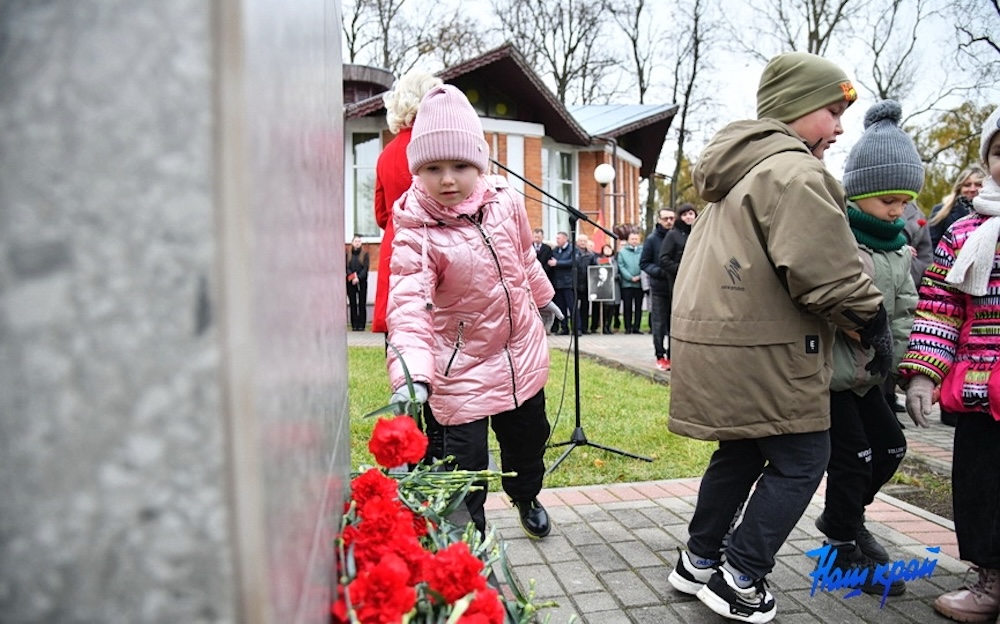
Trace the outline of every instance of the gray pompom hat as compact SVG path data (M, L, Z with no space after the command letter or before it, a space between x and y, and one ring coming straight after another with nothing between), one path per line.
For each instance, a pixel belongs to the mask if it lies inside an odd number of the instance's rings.
M893 100L885 100L875 104L866 112L864 122L865 132L852 149L845 164L843 182L847 197L853 200L888 194L905 194L915 198L921 190L924 179L924 167L912 140L899 126L902 115L900 104Z

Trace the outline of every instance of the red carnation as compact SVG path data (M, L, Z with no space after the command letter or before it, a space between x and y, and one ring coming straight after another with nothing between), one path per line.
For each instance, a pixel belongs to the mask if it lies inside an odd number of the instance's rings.
M378 464L386 468L390 468L409 463L419 462L424 456L428 443L427 437L418 429L415 422L410 417L397 417L390 419L380 418L375 425L368 447Z
M396 500L374 498L359 509L360 524L346 527L343 536L345 547L354 547L354 557L359 570L378 562L388 553L394 552L393 541L398 540L417 540L413 525L413 514Z
M359 572L358 577L349 584L348 591L351 602L361 623L395 624L401 621L402 617L416 605L416 590L407 584L409 571L404 561L394 554L387 554L374 566L368 570Z
M386 476L381 470L371 468L352 480L351 485L351 497L357 504L358 508L362 507L365 503L374 498L394 499L398 497L398 481Z
M387 546L392 552L400 557L405 563L409 571L408 585L417 585L422 579L423 567L426 561L431 555L424 547L419 540L412 536L398 536L391 541Z
M475 596L468 608L458 620L458 624L504 624L506 616L504 607L497 592L493 589L489 588L475 592Z
M924 227L922 226L926 225L927 221L926 219L918 219L918 226L920 227Z
M424 575L429 589L442 595L447 603L453 603L469 593L486 588L486 579L480 574L484 566L483 562L471 554L468 544L463 541L451 545L427 560L424 565Z

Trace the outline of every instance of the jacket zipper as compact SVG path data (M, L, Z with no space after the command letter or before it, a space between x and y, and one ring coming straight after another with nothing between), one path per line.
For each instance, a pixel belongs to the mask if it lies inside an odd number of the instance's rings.
M444 373L445 377L449 376L450 371L454 361L458 353L464 345L464 329L465 321L460 321L458 327L458 331L453 352L449 360Z
M515 407L518 407L516 381L512 359L509 349L509 339L513 334L513 316L512 303L510 293L503 279L503 271L497 254L492 244L492 240L483 229L479 223L473 219L468 214L464 217L477 228L491 254L498 272L499 280L500 284L504 291L508 309L508 341L506 341L504 347L510 372L512 391Z

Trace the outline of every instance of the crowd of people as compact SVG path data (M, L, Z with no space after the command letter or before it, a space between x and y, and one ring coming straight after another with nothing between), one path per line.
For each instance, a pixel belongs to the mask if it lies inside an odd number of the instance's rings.
M703 476L688 536L667 581L725 618L756 623L774 619L777 601L766 583L778 553L826 475L825 507L815 522L843 578L865 579L861 591L882 594L875 570L893 558L865 526L865 510L906 456L905 428L896 414L906 411L915 426L926 427L932 404L940 398L942 418L955 427L954 512L960 555L975 566L977 581L936 598L933 609L957 622L994 621L1000 613L1000 443L1000 341L1000 107L985 121L980 139L979 161L960 173L950 194L925 217L914 202L924 183L924 167L912 140L900 126L902 108L892 99L875 103L865 114L863 135L852 148L840 180L825 167L824 154L843 132L842 117L858 94L840 66L815 54L796 52L778 55L767 63L757 89L757 119L733 122L715 134L691 172L702 204L661 208L645 241L638 230L596 251L585 233L559 231L550 244L543 229L532 229L522 200L503 177L487 175L489 151L478 116L461 91L422 73L402 79L385 99L397 136L379 159L376 212L390 242L380 262L375 331L385 332L392 401L423 405L430 461L451 456L453 468L486 469L488 428L497 435L504 488L527 535L541 540L552 531L552 521L539 501L549 432L544 393L549 367L546 334L641 333L646 309L656 366L672 372L668 429L679 435L718 443ZM355 310L369 262L356 238L347 260L352 328L364 327ZM466 496L466 508L480 533L485 527L485 487ZM906 592L905 582L896 579L887 594ZM905 407L896 405L897 388L906 392ZM725 380L715 392L705 379Z

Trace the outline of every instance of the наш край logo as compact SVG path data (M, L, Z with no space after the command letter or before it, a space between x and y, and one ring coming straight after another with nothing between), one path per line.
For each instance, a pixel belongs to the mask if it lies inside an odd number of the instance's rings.
M908 581L930 577L936 567L937 559L922 559L902 560L881 564L876 564L875 568L852 568L848 573L834 567L838 551L826 543L823 547L805 552L807 556L818 558L817 568L809 574L813 579L810 595L814 595L817 590L830 592L842 589L851 589L843 598L852 598L861 594L861 588L868 580L868 573L873 573L872 584L884 586L880 607L884 606L892 583L899 580ZM927 551L934 554L940 553L940 547L927 547Z

